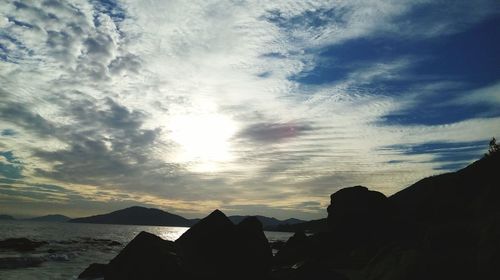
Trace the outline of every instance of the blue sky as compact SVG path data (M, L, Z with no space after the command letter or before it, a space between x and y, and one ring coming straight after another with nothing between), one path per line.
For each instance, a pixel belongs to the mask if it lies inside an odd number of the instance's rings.
M329 195L342 187L361 184L390 195L423 177L459 169L482 156L490 139L500 132L500 5L493 0L467 1L166 1L12 1L0 0L0 213L28 216L55 213L78 216L105 212L133 205L152 206L191 217L201 217L217 207L230 214L258 214L283 218L294 217L308 219L324 217Z

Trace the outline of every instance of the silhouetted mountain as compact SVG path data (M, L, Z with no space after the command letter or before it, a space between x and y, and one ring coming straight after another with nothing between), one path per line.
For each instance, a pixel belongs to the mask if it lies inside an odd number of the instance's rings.
M292 224L281 224L273 228L271 229L275 231L288 232L306 232L313 233L317 232L326 231L328 227L327 224L327 220L328 219L324 218L323 219L313 220L305 222L298 223Z
M106 214L98 215L87 217L72 219L67 222L75 223L86 223L109 224L136 225L172 226L191 226L193 222L180 216L157 209L136 206L116 211Z
M13 217L9 215L0 215L0 220L15 220L14 217Z
M26 219L27 220L31 221L50 222L65 222L72 219L66 216L57 214L52 214L54 215L48 215Z
M306 221L294 218L290 218L285 220L284 221L283 219L282 224L289 224L291 225L300 223L304 223Z
M500 210L500 203L497 202L500 195L500 182L498 172L500 169L500 153L496 153L475 162L463 169L455 172L429 177L421 180L407 188L393 195L389 198L398 208L400 216L417 222L430 223L441 223L445 221L472 219L481 219L488 215L494 214L498 214Z
M273 217L268 217L257 215L256 218L262 223L264 230L274 230L277 228L282 225L291 225L299 223L303 223L304 221L298 219L292 218L285 220L279 220ZM253 216L248 216L235 215L227 217L235 224L238 224L245 219Z

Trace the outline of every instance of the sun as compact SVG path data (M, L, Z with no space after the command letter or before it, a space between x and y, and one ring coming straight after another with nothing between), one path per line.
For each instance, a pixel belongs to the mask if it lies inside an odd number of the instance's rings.
M205 113L195 113L171 116L169 123L170 132L170 138L179 145L179 150L176 154L176 161L187 164L191 170L202 172L214 172L221 163L232 160L231 151L231 145L230 140L236 132L236 126L234 121L229 117L222 114L211 112Z

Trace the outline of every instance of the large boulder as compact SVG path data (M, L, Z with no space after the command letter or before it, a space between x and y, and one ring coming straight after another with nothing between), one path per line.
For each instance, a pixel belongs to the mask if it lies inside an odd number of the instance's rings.
M382 246L391 241L394 234L394 210L391 203L385 195L379 192L369 190L365 187L360 186L356 186L342 189L331 195L331 205L327 208L328 214L327 220L330 233L326 234L318 235L313 238L313 246L317 253L335 260L339 267L345 267L358 268L364 266L377 252Z
M298 262L303 261L307 258L310 249L311 243L307 236L306 236L304 232L296 232L293 236L289 238L283 247L279 250L274 259L275 264L280 266L287 265L292 265Z
M104 278L107 267L107 264L93 263L87 267L78 277L78 279L91 279Z
M344 188L331 195L331 202L327 209L328 213L328 217L327 219L330 230L355 230L365 228L370 228L377 225L381 222L385 222L390 214L391 207L387 197L382 193L368 190L368 188L361 186L356 186L354 187Z
M235 249L239 259L240 265L244 268L248 269L248 274L257 276L265 274L270 268L273 256L270 245L265 235L264 235L262 223L255 217L247 217L236 226L236 241L237 243Z
M105 279L135 280L144 279L166 279L167 276L171 279L183 279L184 274L179 263L179 259L175 252L175 246L173 242L164 240L157 236L143 231L136 236L114 259L110 261L105 270Z
M246 219L236 226L219 210L216 210L208 216L201 220L182 235L176 242L179 254L182 259L185 270L191 272L193 276L201 279L214 278L221 278L248 279L258 277L264 274L269 268L272 255L269 244L262 231L262 224L255 218Z
M342 189L331 195L331 204L327 207L328 215L327 221L330 231L346 239L342 242L347 242L351 240L356 243L363 242L377 242L386 237L390 232L390 227L394 213L392 206L387 197L383 193L368 190L365 186L357 186Z

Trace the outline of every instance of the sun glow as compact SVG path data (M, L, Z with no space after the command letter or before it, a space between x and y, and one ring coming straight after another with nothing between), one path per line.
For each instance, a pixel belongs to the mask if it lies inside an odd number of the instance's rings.
M177 154L176 158L178 162L187 163L191 170L202 172L212 172L216 171L221 163L232 160L230 149L230 139L234 134L236 130L236 125L229 117L216 113L200 113L196 114L178 115L171 118L170 123L171 139L180 145L180 150Z

